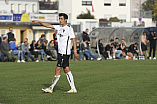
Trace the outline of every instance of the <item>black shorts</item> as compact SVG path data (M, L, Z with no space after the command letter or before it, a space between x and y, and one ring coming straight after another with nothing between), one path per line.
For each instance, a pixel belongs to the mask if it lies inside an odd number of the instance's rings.
M143 43L141 43L141 45L142 51L146 51L147 49L147 45L146 45Z
M63 67L65 69L67 67L69 67L69 59L70 55L66 55L58 54L58 58L57 59L58 61L57 66L59 67Z

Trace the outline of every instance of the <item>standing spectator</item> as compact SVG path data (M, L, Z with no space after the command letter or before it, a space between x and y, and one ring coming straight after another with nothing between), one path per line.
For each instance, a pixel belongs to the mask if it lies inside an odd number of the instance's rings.
M112 59L111 54L113 54L113 60L115 57L115 53L113 49L114 45L113 42L114 44L114 40L112 38L110 41L110 44L106 45L105 50L108 54L108 58L106 59Z
M24 53L24 55L28 55L27 56L26 60L27 62L30 57L32 60L33 61L35 61L32 55L29 50L29 45L27 41L25 41L24 44L22 44L21 48Z
M13 28L11 27L9 27L9 32L7 33L8 37L8 44L11 40L12 42L14 38L14 34L12 32Z
M53 59L54 58L56 61L57 57L57 52L55 48L54 40L51 40L48 45L48 49L51 53Z
M147 43L148 41L146 37L146 32L143 32L142 36L141 37L141 45L143 55L145 50L146 52L147 57L149 60L149 57L147 47Z
M54 44L56 51L58 49L57 46L57 36L58 30L55 30L55 33L53 34Z
M22 50L17 50L21 47L17 45L16 44L16 39L14 37L13 41L10 41L10 46L13 52L13 53L18 55L18 61L16 62L26 62L24 60L24 54ZM20 54L21 56L21 61L20 60Z
M127 47L127 45L124 39L122 39L121 42L120 46L120 50L122 50L122 54L123 56L127 54L126 45Z
M80 48L81 47L79 42L76 43L77 47L76 45L77 50L77 54L79 54L79 59L82 60L82 52ZM71 54L71 59L73 59L74 51L73 52L73 47L72 45ZM74 59L75 60L76 60L75 56Z
M132 58L135 59L135 56L133 55L137 54L137 57L139 52L139 51L137 47L138 43L136 41L135 43L130 45L128 50L127 55Z
M40 55L41 53L41 60L44 61L44 55L48 57L46 58L50 58L50 56L46 54L44 50L42 49L44 49L44 45L42 44L40 40L38 40L35 46L35 47L38 51Z
M4 35L3 38L3 40L1 44L1 53L2 51L3 55L6 55L8 59L8 61L11 61L9 62L14 61L15 61L14 54L12 51L12 50L9 43L8 44L8 40L7 35Z
M45 39L46 41L45 37L45 34L43 34L42 34L40 39L39 37L39 39L41 43L42 45Z
M151 54L153 48L153 59L156 59L155 55L156 47L156 41L157 37L155 35L153 31L152 30L149 36L150 45L149 58L150 60L151 58Z
M119 59L122 52L120 49L120 44L118 43L119 39L120 38L116 38L114 44L114 50L115 54L117 54L116 58Z
M86 56L88 56L88 59L93 60L94 57L95 60L99 60L98 61L102 59L100 58L98 58L93 55L89 50L89 48L87 44L88 41L86 39L81 45L81 49Z
M30 48L29 51L32 52L30 53L34 55L34 60L35 58L36 62L39 62L38 57L38 51L35 47L36 41L34 39L30 45Z
M98 42L99 49L100 55L101 53L106 60L108 56L108 53L106 52L102 43L102 39L101 38Z
M88 47L90 43L90 39L88 33L89 29L86 29L83 33L82 35L83 41L87 41L87 42Z

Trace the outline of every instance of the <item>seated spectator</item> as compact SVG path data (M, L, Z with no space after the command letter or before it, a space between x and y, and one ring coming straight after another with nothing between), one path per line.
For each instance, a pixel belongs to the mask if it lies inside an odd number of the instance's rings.
M108 53L106 52L102 43L102 39L101 38L98 42L99 48L100 55L101 53L106 60L108 56Z
M136 43L130 45L128 50L127 55L132 58L135 59L134 53L135 55L136 53L138 57L138 55L139 51L137 47L138 43L134 42ZM126 58L128 58L127 56Z
M117 53L116 59L119 59L122 52L120 49L120 44L118 43L119 39L117 38L116 37L114 44L114 51L116 55Z
M24 60L24 55L22 54L24 54L22 50L17 50L21 47L17 45L16 44L16 39L14 37L12 42L11 40L10 42L10 46L12 50L15 55L18 55L18 61L16 62L26 62ZM21 61L20 60L20 55L21 57Z
M84 54L89 58L87 59L93 60L94 57L95 60L99 60L98 61L102 59L100 58L98 58L93 55L89 50L89 48L87 44L88 41L86 39L81 45L81 49Z
M113 54L113 60L115 57L115 53L113 49L114 45L113 42L114 44L114 40L112 38L110 41L110 44L106 45L105 50L108 54L108 58L106 59L112 59L111 54Z
M42 45L43 43L46 39L45 38L45 34L43 34L42 34L40 39L39 37L39 41L41 42Z
M55 48L54 40L51 40L48 45L48 49L51 53L52 59L53 57L56 61L57 57L57 52Z
M2 54L7 56L8 60L8 61L13 62L17 59L14 58L14 53L13 53L9 43L8 44L8 40L7 35L4 35L3 38L3 40L1 44L1 50Z
M44 50L43 51L44 46L45 45L41 44L40 40L38 40L35 46L35 47L38 51L40 55L41 53L41 60L44 61L44 55L48 58L50 58L50 56L46 54Z
M35 58L36 62L39 62L38 57L38 51L35 47L36 41L34 39L30 45L30 48L29 51L32 52L30 53L34 55L34 60Z
M79 59L82 60L82 52L80 48L80 43L78 42L76 43L77 47L76 45L77 50L77 54L79 54ZM73 59L74 49L73 51L73 47L72 45L71 54L71 59ZM76 60L75 56L74 59L75 60Z
M0 62L5 62L4 56L0 51Z
M22 44L21 48L24 53L24 55L28 55L27 56L26 60L27 62L30 57L32 60L33 61L37 61L35 60L34 59L32 55L29 50L29 45L27 41L25 41L24 44Z
M120 49L122 50L122 54L123 56L127 54L126 45L127 47L127 45L124 39L121 40Z

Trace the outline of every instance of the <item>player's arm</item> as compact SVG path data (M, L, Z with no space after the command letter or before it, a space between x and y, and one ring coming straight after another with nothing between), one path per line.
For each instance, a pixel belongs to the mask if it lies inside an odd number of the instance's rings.
M77 53L76 43L76 39L74 38L72 38L74 51L74 55L76 59L79 59L79 57Z
M41 22L42 21L33 20L32 23L34 24L39 23L44 26L48 28L54 28L54 26L47 23Z

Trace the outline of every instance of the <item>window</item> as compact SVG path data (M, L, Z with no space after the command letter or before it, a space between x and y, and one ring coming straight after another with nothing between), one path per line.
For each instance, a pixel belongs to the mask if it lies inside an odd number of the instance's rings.
M111 0L104 0L104 6L111 6Z
M14 8L14 4L11 4L11 10L14 11L15 7Z
M25 10L27 14L29 10L28 5L29 4L25 4Z
M92 1L82 1L82 5L85 6L92 6Z
M119 6L126 6L126 0L119 0Z
M5 29L1 29L1 37L2 37L7 34L7 31Z
M18 11L20 14L22 10L21 9L21 4L18 4Z
M35 4L34 5L33 3L32 8L33 13L37 13L37 8Z

